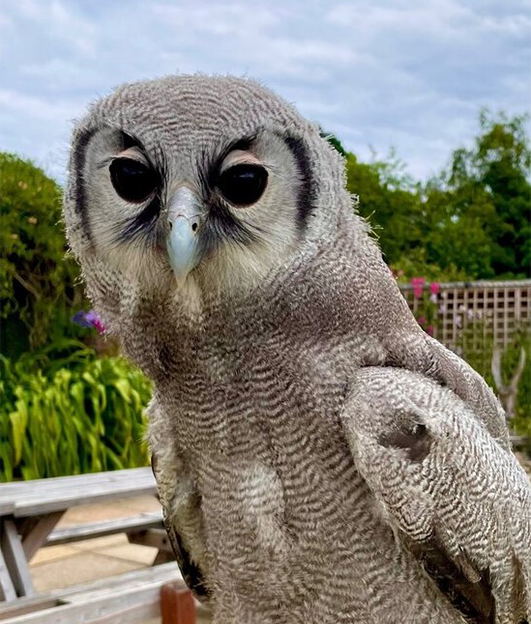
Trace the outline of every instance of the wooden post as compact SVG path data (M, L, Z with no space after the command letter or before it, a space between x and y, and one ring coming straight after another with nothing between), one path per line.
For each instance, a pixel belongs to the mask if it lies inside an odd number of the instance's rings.
M196 624L196 613L194 597L191 591L183 586L182 582L165 583L161 588L161 606L162 624Z

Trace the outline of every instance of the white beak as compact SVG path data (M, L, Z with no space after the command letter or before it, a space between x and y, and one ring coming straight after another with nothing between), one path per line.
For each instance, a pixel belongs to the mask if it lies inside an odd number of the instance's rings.
M167 242L167 247L170 263L175 273L178 282L183 283L189 272L199 263L200 257L198 241L198 234L204 219L200 213L200 204L194 193L188 188L183 186L177 190L171 202L168 215L168 220L170 227L170 232Z

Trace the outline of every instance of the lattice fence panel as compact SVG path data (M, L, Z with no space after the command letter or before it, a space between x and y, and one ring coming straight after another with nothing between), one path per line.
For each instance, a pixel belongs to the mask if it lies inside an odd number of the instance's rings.
M417 319L431 303L437 316L433 324L433 335L450 348L455 348L459 341L466 340L473 343L466 345L474 350L480 350L487 333L492 336L495 344L505 348L510 342L515 331L524 328L531 329L531 280L513 281L454 283L441 283L439 291L430 303L426 303L426 294L421 299L415 298L413 285L400 285L401 290ZM429 287L425 285L423 293L429 293Z

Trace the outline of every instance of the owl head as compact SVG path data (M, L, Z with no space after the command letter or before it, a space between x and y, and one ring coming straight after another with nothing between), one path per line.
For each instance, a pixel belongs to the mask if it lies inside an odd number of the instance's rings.
M171 77L121 86L111 95L95 103L74 130L64 211L69 241L82 266L89 293L106 309L125 287L146 293L172 293L181 300L230 296L249 290L301 255L324 244L333 244L341 214L351 214L350 198L345 190L344 169L340 155L319 135L319 129L302 118L293 107L256 82L245 78L194 76Z

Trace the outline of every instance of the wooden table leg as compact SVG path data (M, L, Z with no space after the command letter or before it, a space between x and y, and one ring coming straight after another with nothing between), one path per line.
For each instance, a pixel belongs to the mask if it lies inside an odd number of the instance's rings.
M196 613L194 597L191 591L183 587L182 583L176 582L166 584L161 587L161 606L162 624L196 624Z
M9 573L18 596L28 596L33 595L34 591L28 564L14 520L10 517L6 517L1 520L0 535L0 543L3 554Z
M65 513L62 511L54 512L35 518L29 531L22 538L22 546L28 563L41 546L45 544L48 536Z
M4 601L13 600L17 597L15 589L8 569L3 554L0 544L0 601ZM0 528L1 531L1 525Z

